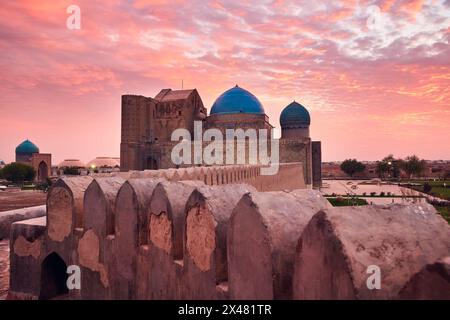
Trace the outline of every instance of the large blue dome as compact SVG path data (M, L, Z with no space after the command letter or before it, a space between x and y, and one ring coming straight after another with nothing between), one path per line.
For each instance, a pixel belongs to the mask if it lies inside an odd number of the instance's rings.
M28 154L39 153L39 148L33 143L29 140L27 139L17 146L15 150L16 154Z
M281 127L304 127L309 126L311 121L309 112L305 107L295 101L291 103L286 107L285 107L280 116L280 123Z
M253 94L246 90L242 88L236 86L226 91L221 95L217 98L212 107L210 114L229 114L240 113L261 114L265 114L264 108L260 102Z

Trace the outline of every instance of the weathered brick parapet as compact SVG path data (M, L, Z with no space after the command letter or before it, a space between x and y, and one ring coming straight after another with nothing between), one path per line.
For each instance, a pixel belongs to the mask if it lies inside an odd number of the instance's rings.
M11 225L15 222L45 216L46 212L46 205L40 205L42 206L37 206L18 209L0 212L0 239L6 239L10 237Z
M399 205L332 208L318 191L298 188L297 180L300 164L281 165L277 176L261 176L259 166L205 167L123 173L107 177L73 177L60 179L48 193L47 217L12 224L11 236L11 273L10 298L31 299L67 298L72 299L374 299L417 299L448 298L450 242L450 226L428 205ZM70 264L81 267L81 290L68 290L66 286L67 268ZM381 274L381 288L372 290L365 284L368 277L367 268L372 265L379 267Z
M304 230L299 240L295 260L294 285L294 299L395 299L407 282L425 267L448 255L450 248L450 227L431 205L426 204L414 205L403 205L396 204L385 206L344 207L322 210L315 214ZM378 267L381 275L380 289L370 289L367 284L368 277ZM448 284L448 279L441 281Z
M117 172L112 174L125 179L148 178L162 178L171 181L196 180L202 181L207 185L221 185L233 183L245 183L253 186L259 191L276 191L286 189L302 189L306 188L303 171L303 164L299 162L294 162L290 163L283 163L279 164L278 173L271 175L263 175L261 171L262 165L241 165L219 166L210 166L194 167L174 169L149 170L139 171ZM96 176L106 177L112 175L110 174L99 174Z

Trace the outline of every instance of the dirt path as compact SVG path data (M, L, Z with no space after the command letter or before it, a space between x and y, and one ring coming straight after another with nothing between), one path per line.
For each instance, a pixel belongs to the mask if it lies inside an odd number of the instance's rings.
M42 205L46 203L46 198L47 194L41 191L21 191L0 191L0 212L28 207Z

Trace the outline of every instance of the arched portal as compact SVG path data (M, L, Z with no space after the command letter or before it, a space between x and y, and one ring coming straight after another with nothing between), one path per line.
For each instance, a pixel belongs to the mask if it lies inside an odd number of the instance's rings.
M148 159L147 157L146 169L156 170L158 169L158 165L156 160L154 158L150 157Z
M64 261L57 253L53 252L45 258L42 263L41 270L41 285L39 299L44 300L52 299L57 298L63 298L68 292L67 284L66 284L68 276L67 273L67 266Z
M46 162L45 161L41 161L39 164L38 169L38 181L45 181L45 180L48 176L48 166Z

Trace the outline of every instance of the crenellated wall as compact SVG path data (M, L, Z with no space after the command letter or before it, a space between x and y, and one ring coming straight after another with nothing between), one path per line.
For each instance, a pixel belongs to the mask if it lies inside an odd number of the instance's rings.
M302 164L281 165L278 175L262 176L260 166L204 167L123 173L106 177L73 177L60 179L48 193L47 217L14 223L11 232L11 274L10 299L275 299L395 299L404 297L414 299L449 298L450 227L429 204L333 208L318 191L305 188L298 176ZM66 268L72 264L81 268L81 290L66 290ZM374 265L381 269L381 290L369 290L366 286L367 268Z

